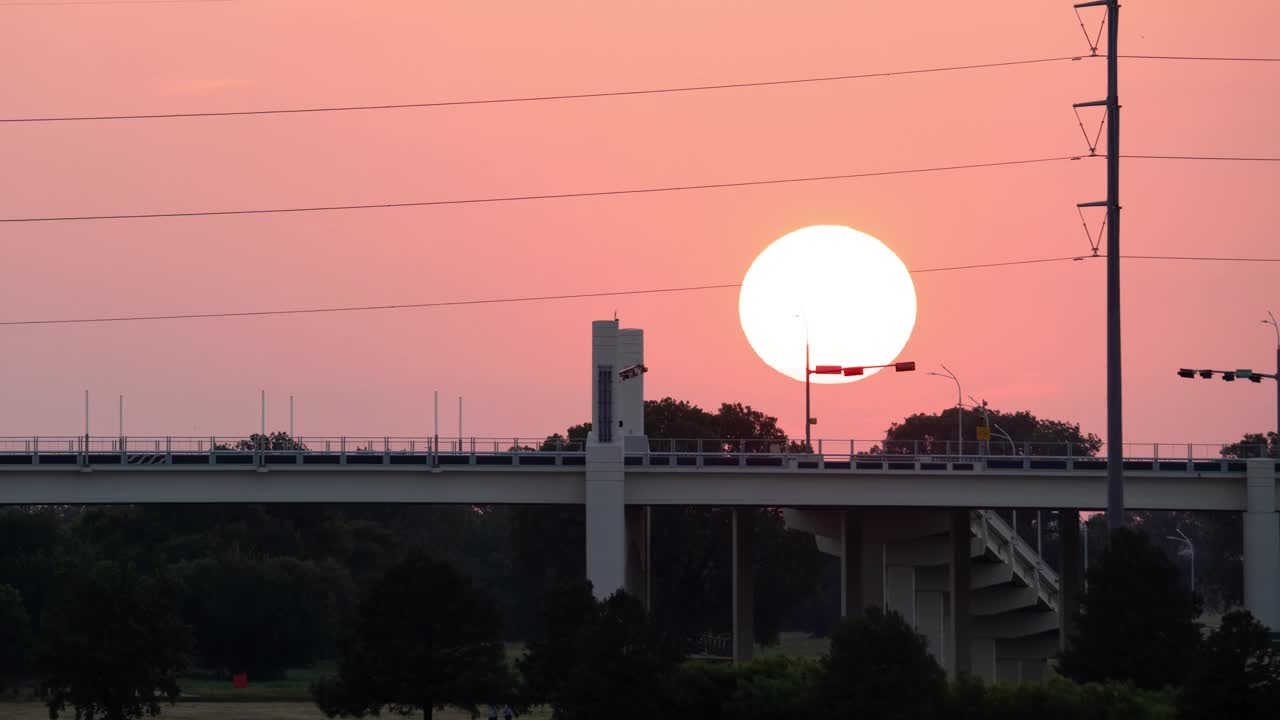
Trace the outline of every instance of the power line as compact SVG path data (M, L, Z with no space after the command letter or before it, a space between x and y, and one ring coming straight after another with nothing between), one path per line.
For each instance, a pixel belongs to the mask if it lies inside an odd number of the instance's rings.
M723 283L692 286L563 294L412 303L251 311L115 316L80 318L0 321L0 327L15 326L90 324L151 321L257 317L416 309L541 302L609 297L668 294L740 288L742 283ZM951 266L911 270L912 274L917 274L1017 266L1097 259L1106 256L1066 256L1058 257ZM1255 262L1280 262L1280 258L1157 256L1123 255L1124 259Z
M1122 59L1185 61L1233 62L1268 63L1280 62L1280 58L1270 57L1236 57L1214 56L1187 56L1165 55L1118 55Z
M1042 58L869 73L816 76L775 80L595 92L405 103L330 106L206 112L34 117L30 118L0 118L0 123L35 123L227 117L414 109L557 101L726 90L883 78L1051 63L1083 59L1079 57L1062 56Z
M1242 257L1234 257L1186 256L1142 255L1126 255L1120 256L1124 259L1144 260L1183 261L1222 262L1257 263L1280 263L1280 258Z
M1067 261L1079 261L1087 258L1080 256L1065 256L1060 257L998 262L957 266L953 266L913 270L909 272L917 274L1000 267L1052 263Z
M1201 156L1179 155L1127 155L1121 154L1120 158L1131 159L1164 160L1199 161L1247 162L1280 162L1280 157L1252 156Z
M234 0L49 0L40 2L34 1L28 1L6 2L0 3L0 8L14 6L52 6L95 5L147 4L180 4L203 3L223 3L230 2Z
M816 182L1014 166L1038 164L1081 159L1081 156L1059 156L1028 159L843 174L750 180L716 183L512 196L497 196L473 198L300 207L117 214L103 215L43 216L11 218L0 218L0 223L23 223L154 219L323 212L481 204L648 194Z

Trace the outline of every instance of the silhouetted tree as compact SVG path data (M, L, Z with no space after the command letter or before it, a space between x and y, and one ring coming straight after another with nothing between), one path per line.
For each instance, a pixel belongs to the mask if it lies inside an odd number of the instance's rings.
M1275 717L1280 710L1280 649L1272 641L1268 629L1246 610L1235 610L1223 616L1221 625L1206 638L1195 668L1179 699L1179 716L1185 720L1216 720L1221 717L1237 720L1261 720Z
M843 620L833 628L829 655L823 660L818 692L819 705L827 716L837 718L865 717L880 720L929 720L940 716L946 699L946 677L942 668L929 652L926 640L910 626L900 614L873 607L860 616Z
M577 646L579 633L594 621L598 613L598 604L593 595L592 586L588 580L563 584L547 593L542 602L541 613L543 623L542 638L527 644L527 653L516 663L524 681L526 699L535 704L545 704L557 695L577 660Z
M1280 457L1280 439L1275 431L1265 433L1246 433L1241 440L1225 447L1220 451L1223 457L1236 458Z
M998 433L994 434L988 448L990 454L1019 455L1028 452L1033 455L1066 455L1070 444L1070 454L1079 457L1096 455L1102 445L1102 440L1092 433L1083 433L1078 424L1058 420L1042 419L1027 411L1008 413L989 408L988 413L991 423L1000 427L1014 442L1013 446ZM953 407L934 414L922 413L910 415L901 422L893 422L886 433L885 449L889 452L943 453L949 442L952 453L957 450L957 408ZM979 410L963 408L964 440L967 453L976 450L977 427L985 423L984 414Z
M23 604L21 596L15 588L7 585L0 585L0 692L5 691L16 679L28 674L28 664L32 641L32 631L29 617Z
M70 706L78 720L122 720L160 714L162 700L175 701L179 692L177 676L186 666L190 641L189 630L178 618L173 601L174 591L164 578L140 575L129 565L101 561L89 567L61 572L58 598L46 609L36 650L34 666L43 679L42 689L52 719Z
M610 718L618 720L646 720L663 716L662 691L664 679L676 666L680 658L677 649L665 640L654 624L650 622L639 600L620 590L601 602L584 595L580 587L568 591L569 608L548 614L548 636L552 631L569 632L567 644L561 639L533 646L523 665L534 673L530 680L542 686L539 692L559 720L592 720L596 718Z
M309 665L334 649L335 629L348 612L353 591L347 571L331 563L321 565L292 558L257 560L231 556L218 559L204 559L180 566L176 571L183 585L182 617L193 626L198 655L203 667L221 669L231 673L243 672L257 680L280 679L286 668Z
M1129 528L1113 531L1108 546L1087 572L1087 591L1081 595L1073 633L1069 636L1067 649L1059 656L1058 672L1079 682L1125 681L1145 690L1180 684L1187 678L1199 646L1200 633L1194 619L1199 615L1199 603L1184 584L1177 569L1160 548L1154 546L1146 534Z
M379 713L384 707L404 715L420 710L429 719L435 709L451 705L472 709L480 702L514 702L516 694L515 678L506 662L500 618L491 602L450 566L416 551L388 570L359 605L354 623L339 652L338 677L325 678L311 687L318 707L328 716L360 716Z

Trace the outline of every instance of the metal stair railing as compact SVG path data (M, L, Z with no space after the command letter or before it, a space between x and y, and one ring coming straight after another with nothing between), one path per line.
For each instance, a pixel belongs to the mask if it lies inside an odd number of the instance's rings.
M1060 583L1056 572L1046 564L1034 547L1021 538L1010 524L992 510L974 510L971 515L971 527L973 534L984 542L985 547L1003 562L1009 564L1015 574L1024 584L1033 589L1040 601L1056 613L1060 600Z

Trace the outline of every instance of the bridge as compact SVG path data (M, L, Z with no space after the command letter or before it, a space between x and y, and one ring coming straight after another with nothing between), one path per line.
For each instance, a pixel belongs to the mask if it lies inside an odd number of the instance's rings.
M899 611L917 627L947 669L1002 679L1038 678L1068 631L1080 582L1079 511L1105 508L1107 461L1070 446L821 441L801 453L774 440L650 440L643 432L643 372L623 375L614 369L643 367L642 333L607 321L593 323L592 431L584 443L548 442L540 438L308 437L283 440L254 437L0 437L0 504L275 503L395 503L584 505L588 575L601 595L623 587L645 598L648 585L648 507L670 505L733 507L734 658L750 657L753 615L752 516L741 508L782 508L789 526L813 534L819 549L840 559L842 613L877 604ZM1123 460L1127 509L1243 512L1246 606L1267 625L1280 628L1280 464L1276 460L1223 458L1220 445L1130 445ZM1039 508L1057 512L1062 546L1055 570L995 510Z
M255 447L261 438L113 437L63 437L0 438L0 504L93 504L215 502L511 504L584 504L590 454L583 443L544 444L545 440L524 438L441 440L433 438L299 437L288 448ZM868 441L822 441L822 452L801 453L735 439L653 440L642 451L628 450L612 461L621 464L627 505L938 508L969 507L1102 509L1105 505L1106 459L1062 453L1063 447L1028 443L1019 455L930 453L884 452ZM1143 445L1148 454L1125 458L1126 505L1134 510L1201 510L1242 512L1248 509L1248 460L1207 456L1216 446ZM1271 461L1271 471L1280 476L1280 462ZM1189 455L1173 460L1174 452L1186 450ZM857 453L859 445L878 451Z

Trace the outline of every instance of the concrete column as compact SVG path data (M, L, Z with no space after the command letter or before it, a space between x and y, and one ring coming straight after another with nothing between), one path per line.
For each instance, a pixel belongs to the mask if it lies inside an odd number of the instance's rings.
M921 591L916 593L916 608L917 612L916 629L926 638L930 652L944 667L947 662L944 637L944 620L946 613L943 592L931 591Z
M916 599L915 567L899 566L887 566L885 573L886 579L886 608L901 614L908 624L915 627L917 614Z
M733 655L735 664L752 660L754 644L754 507L733 508L731 517L733 586L732 590L733 636Z
M988 682L995 682L998 678L998 666L996 652L996 641L991 638L974 638L971 643L970 668L962 672L970 672Z
M971 589L971 532L970 511L966 509L952 511L950 515L950 561L949 565L950 625L952 632L951 650L952 654L951 662L945 664L953 676L970 672L973 648L972 621L970 609ZM991 656L994 667L994 643L991 643Z
M1060 509L1058 513L1059 555L1058 561L1060 589L1059 598L1059 650L1065 650L1070 636L1074 628L1074 619L1078 606L1078 598L1081 591L1082 563L1080 541L1080 531L1081 527L1079 509Z
M886 601L886 582L885 545L881 542L870 541L864 532L863 542L861 550L861 576L859 605L858 610L863 611L871 607L885 607Z
M1247 502L1243 520L1243 536L1244 594L1245 607L1263 624L1275 631L1280 631L1280 516L1276 511L1276 475L1274 459L1263 458L1247 460Z
M626 563L626 591L641 600L647 610L652 610L651 604L650 523L650 508L638 506L625 508L625 519L627 548Z
M625 510L623 449L621 445L604 445L588 444L586 451L585 505L586 513L586 571L597 598L603 598L626 586L627 547Z
M847 509L841 512L842 522L841 584L841 601L840 610L841 618L859 614L863 606L863 538L861 513Z

